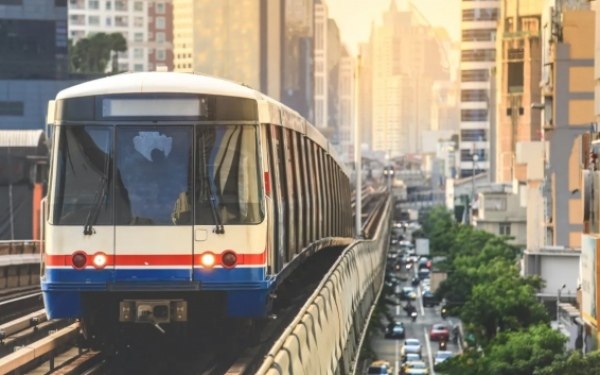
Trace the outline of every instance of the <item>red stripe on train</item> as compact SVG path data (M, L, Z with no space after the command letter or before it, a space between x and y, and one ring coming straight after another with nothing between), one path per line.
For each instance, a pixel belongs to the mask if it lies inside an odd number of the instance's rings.
M124 266L192 266L192 260L194 265L201 265L200 257L207 252L200 253L202 254L190 255L179 254L171 255L106 255L106 263L105 267ZM266 261L266 251L259 254L242 254L236 253L237 257L236 266L253 265L265 265ZM64 255L55 255L45 254L44 259L47 266L72 266L72 257L74 253L81 253L84 251L77 251L72 254ZM215 264L222 265L222 254L216 254L211 252L215 257ZM88 259L87 264L92 265L92 258L97 253L85 253Z

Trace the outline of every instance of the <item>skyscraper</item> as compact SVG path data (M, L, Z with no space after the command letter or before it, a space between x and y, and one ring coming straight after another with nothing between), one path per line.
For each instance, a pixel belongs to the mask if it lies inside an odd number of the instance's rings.
M179 71L191 71L212 75L246 84L276 99L280 99L282 75L282 31L284 16L283 0L173 0L174 12L174 70Z
M460 150L460 177L466 177L486 171L490 168L490 116L494 115L493 111L490 111L488 99L490 95L490 70L495 66L496 52L495 48L496 28L499 4L498 0L476 1L462 0L462 28L461 51L461 87Z

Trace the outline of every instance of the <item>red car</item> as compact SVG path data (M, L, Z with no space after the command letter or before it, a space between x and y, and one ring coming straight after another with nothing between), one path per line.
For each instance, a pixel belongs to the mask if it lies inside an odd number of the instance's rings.
M434 324L431 328L429 334L430 340L433 341L448 341L450 335L448 326L447 326L443 324Z

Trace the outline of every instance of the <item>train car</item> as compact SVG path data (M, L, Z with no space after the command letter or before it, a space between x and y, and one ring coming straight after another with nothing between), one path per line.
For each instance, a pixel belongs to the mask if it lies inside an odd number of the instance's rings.
M274 288L310 254L330 245L349 243L353 235L349 176L323 135L293 110L248 87L217 78L188 73L148 72L122 74L84 83L61 91L48 107L52 142L49 191L46 202L45 237L41 286L49 318L79 318L88 336L97 337L127 323L150 323L159 327L189 322L206 310L229 317L263 317L268 314Z

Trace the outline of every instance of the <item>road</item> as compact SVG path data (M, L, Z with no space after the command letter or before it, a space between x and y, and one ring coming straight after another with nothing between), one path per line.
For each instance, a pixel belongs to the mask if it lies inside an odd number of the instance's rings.
M417 289L417 300L414 302L417 308L418 316L417 320L413 322L403 309L403 305L389 306L388 309L398 320L404 322L406 333L406 338L416 338L420 340L422 347L423 359L429 366L430 374L435 374L433 367L433 360L438 349L438 342L431 342L429 339L429 330L434 323L445 323L451 328L459 321L455 318L450 317L445 320L440 316L440 306L423 308L422 299L421 298L422 289L421 285ZM382 332L371 341L371 346L377 355L377 358L385 360L394 366L394 374L398 374L398 371L402 364L401 357L401 351L403 340L399 339L385 339ZM410 280L414 275L414 270L407 271L402 269L403 276L408 276L408 281L401 282L401 286L410 286ZM459 347L450 340L447 344L447 349L455 353L459 352ZM388 321L384 319L383 324L387 325Z

